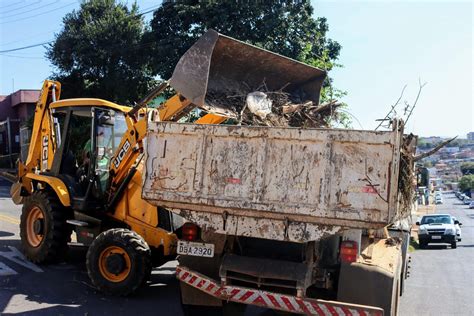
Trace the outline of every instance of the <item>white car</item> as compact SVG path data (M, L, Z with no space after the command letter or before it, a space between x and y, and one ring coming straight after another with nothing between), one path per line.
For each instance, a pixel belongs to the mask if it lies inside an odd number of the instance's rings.
M419 246L423 249L430 243L445 243L450 244L453 249L457 248L457 243L461 236L461 232L460 225L463 225L449 214L431 214L429 215L424 215L420 221L415 224L419 226L418 232ZM459 231L459 237L456 235Z
M435 199L435 204L443 204L443 200L441 196L436 196Z
M469 209L474 209L474 201L471 201L469 205Z

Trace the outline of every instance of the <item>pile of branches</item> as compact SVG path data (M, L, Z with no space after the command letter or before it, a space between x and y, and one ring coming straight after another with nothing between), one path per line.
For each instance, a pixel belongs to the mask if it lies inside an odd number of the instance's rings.
M413 205L416 182L415 173L413 169L414 165L413 146L412 142L414 137L411 133L408 135L404 135L400 155L399 175L398 182L398 189L400 196L400 202L401 208L400 217L403 218L411 212L412 205Z
M298 95L289 93L284 91L285 86L276 91L269 91L264 82L256 89L245 88L244 91L208 91L206 98L206 104L211 107L222 107L231 112L239 125L273 126L282 127L324 128L329 126L331 119L336 118L338 114L336 110L342 104L334 100L324 104L316 104L312 101L304 100ZM272 101L271 113L263 117L256 115L249 110L247 106L247 98L248 94L257 91L265 93L268 99Z

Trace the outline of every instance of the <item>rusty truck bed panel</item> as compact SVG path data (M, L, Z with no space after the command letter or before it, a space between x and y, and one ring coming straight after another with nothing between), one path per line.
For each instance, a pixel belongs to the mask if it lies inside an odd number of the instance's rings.
M275 239L275 230L281 239L300 240L316 238L323 231L334 234L336 227L379 228L391 222L397 210L397 198L389 192L397 192L399 147L401 132L382 132L332 129L309 129L179 124L168 122L151 122L147 139L146 175L144 180L143 197L155 204L172 208L186 217L217 231L249 236Z

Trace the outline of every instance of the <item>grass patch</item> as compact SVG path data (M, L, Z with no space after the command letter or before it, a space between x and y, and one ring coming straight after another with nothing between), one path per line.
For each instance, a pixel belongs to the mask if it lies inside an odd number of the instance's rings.
M410 237L410 242L408 251L411 252L413 252L419 249L419 244L417 240L414 239L416 238Z

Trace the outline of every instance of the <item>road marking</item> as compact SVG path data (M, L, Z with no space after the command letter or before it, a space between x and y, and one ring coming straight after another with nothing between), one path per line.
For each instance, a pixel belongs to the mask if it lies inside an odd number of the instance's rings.
M0 256L5 258L22 266L35 272L43 272L43 270L36 265L31 262L28 261L23 255L23 254L14 247L10 246L7 247L11 250L7 252L0 252Z
M19 294L14 294L10 299L2 312L6 314L32 314L48 314L48 312L53 313L56 307L62 307L55 310L62 310L62 308L70 309L70 313L74 313L74 308L78 308L81 306L77 304L59 304L42 302L40 301L44 298L40 296L36 297L31 295ZM68 312L66 309L66 315ZM43 310L46 313L42 313Z
M21 224L20 223L20 219L19 221L18 219L14 217L10 217L10 216L0 214L0 221L2 221L17 225Z
M1 262L0 263L0 276L4 276L13 275L19 274L17 272L9 267L5 264Z

